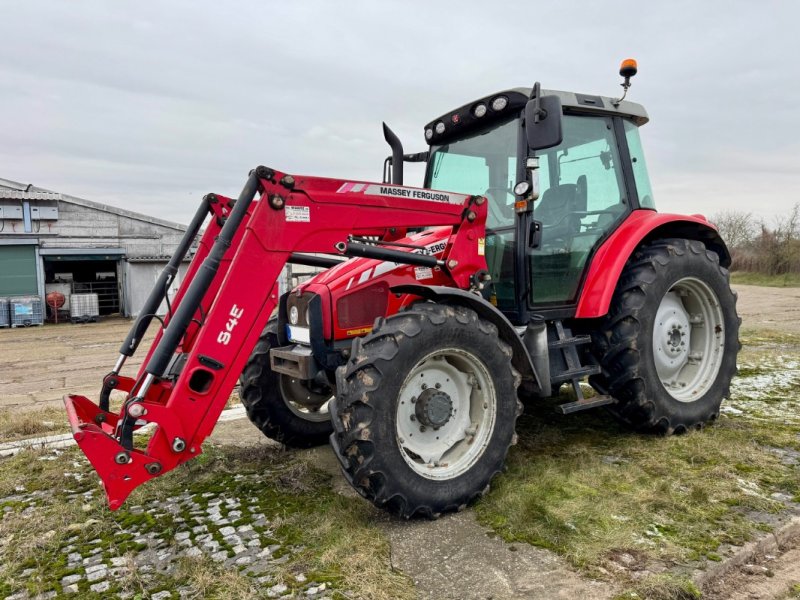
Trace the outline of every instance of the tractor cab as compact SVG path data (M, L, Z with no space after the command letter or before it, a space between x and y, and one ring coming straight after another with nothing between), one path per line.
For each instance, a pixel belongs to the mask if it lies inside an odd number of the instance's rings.
M487 220L486 259L492 279L489 299L516 324L527 323L531 311L558 318L573 316L584 275L593 253L633 210L655 210L638 128L649 120L641 104L570 92L517 88L484 97L439 117L425 127L425 140L430 145L424 187L485 196L490 200ZM552 107L542 122L550 121L551 131L560 125L560 141L547 132L549 139L537 144L529 129L537 114L525 114L533 95Z

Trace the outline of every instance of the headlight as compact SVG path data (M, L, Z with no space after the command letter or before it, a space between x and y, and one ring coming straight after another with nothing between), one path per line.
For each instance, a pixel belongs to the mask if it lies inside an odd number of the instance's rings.
M298 324L299 314L298 308L296 306L292 306L289 311L289 320L292 325L296 325Z
M426 140L430 140L432 138L433 134L433 129L429 128L425 130L425 138Z
M531 187L530 183L527 181L521 181L515 185L514 189L514 193L518 196L524 196L530 191Z
M498 96L492 100L491 106L492 110L497 111L501 111L507 107L508 103L508 98L505 96Z
M486 115L487 111L487 107L485 104L481 103L474 107L473 111L473 115L478 118L480 118Z
M441 134L444 133L445 129L445 125L444 123L440 121L435 126L435 130L437 134Z

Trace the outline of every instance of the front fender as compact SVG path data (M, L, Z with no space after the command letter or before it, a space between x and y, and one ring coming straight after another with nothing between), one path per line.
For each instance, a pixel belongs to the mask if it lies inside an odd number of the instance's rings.
M648 210L635 210L629 216L600 247L593 256L578 303L575 318L595 318L604 316L608 311L612 297L625 265L634 250L643 244L656 239L675 238L691 239L704 242L709 249L714 251L720 256L720 264L724 267L728 267L731 261L730 254L716 227L699 214L690 216L660 213Z
M541 380L533 365L530 355L522 340L509 320L495 306L476 294L459 289L441 286L429 286L409 284L392 287L391 291L395 293L408 294L437 302L453 304L463 306L474 310L480 317L493 323L497 326L499 337L510 346L513 352L512 365L521 375L524 381L534 383L538 390L542 389Z

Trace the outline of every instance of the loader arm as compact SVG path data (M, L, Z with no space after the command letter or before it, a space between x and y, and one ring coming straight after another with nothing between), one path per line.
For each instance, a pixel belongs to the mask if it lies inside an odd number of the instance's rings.
M173 259L169 263L122 346L116 364L103 383L99 406L84 396L66 395L64 401L74 437L102 480L112 510L118 509L130 493L139 485L200 454L202 441L211 433L246 362L278 301L278 275L294 254L303 252L369 256L414 264L431 264L447 271L460 289L469 289L486 269L483 248L486 203L484 197L442 193L401 187L308 177L294 177L260 166L252 172L237 200L211 194L205 197ZM120 375L126 358L133 355L178 269L209 213L212 217L204 232L186 276L136 378ZM451 225L452 231L441 259L354 241L350 236L373 236L388 240L402 229ZM132 432L148 423L155 426L145 449L134 446ZM113 389L128 392L119 414L110 411L108 400Z

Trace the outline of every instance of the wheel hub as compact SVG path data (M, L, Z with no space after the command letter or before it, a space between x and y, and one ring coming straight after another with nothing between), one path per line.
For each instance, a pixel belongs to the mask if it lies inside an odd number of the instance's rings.
M666 294L657 312L654 334L654 341L655 359L658 370L663 379L671 379L686 365L690 346L690 339L691 328L688 315L682 304L678 295L674 291Z
M419 422L423 425L433 428L437 430L448 422L453 414L453 401L447 393L434 389L429 388L422 392L416 402L415 407L415 414Z
M664 296L657 310L652 337L654 361L658 376L667 392L678 401L691 402L701 397L711 386L720 368L725 345L724 322L719 301L709 285L694 277L687 277L674 283Z
M491 377L482 362L468 351L461 348L444 348L430 354L411 369L399 393L396 418L397 440L405 462L418 474L426 478L440 480L450 479L466 472L482 453L494 429L497 402Z

